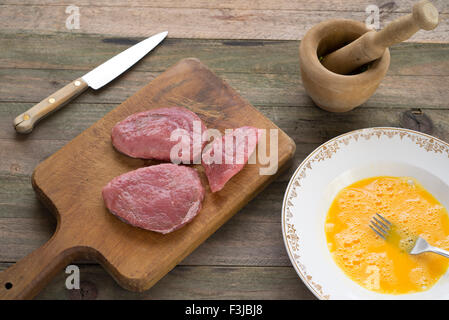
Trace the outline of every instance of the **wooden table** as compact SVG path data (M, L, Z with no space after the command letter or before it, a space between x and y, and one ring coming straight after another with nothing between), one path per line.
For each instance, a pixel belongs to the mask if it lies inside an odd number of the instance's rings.
M380 8L381 25L410 10L413 0L312 0L261 0L256 2L231 0L217 1L191 0L164 1L82 0L74 1L80 12L80 29L67 30L65 23L68 16L65 10L73 1L1 0L0 8L0 270L6 268L47 241L54 230L55 223L51 215L36 199L30 183L30 176L35 166L60 148L171 65L184 57L197 57L223 78L243 96L294 138L297 148L293 166L150 290L143 293L134 293L123 290L97 264L79 261L81 272L81 290L71 291L64 288L66 274L62 273L36 298L41 299L284 299L313 299L312 295L293 270L283 245L280 218L283 194L294 168L316 147L330 138L354 129L377 126L399 126L424 131L449 142L449 1L433 0L440 11L442 22L434 32L419 32L409 42L391 48L391 69L374 96L362 106L346 114L331 114L315 107L304 91L299 73L298 54L299 41L311 26L327 18L335 17L365 20L365 6L376 3ZM91 89L68 106L40 123L32 134L26 136L16 135L11 123L14 117L68 82L145 37L164 30L169 30L169 38L131 70L97 93Z

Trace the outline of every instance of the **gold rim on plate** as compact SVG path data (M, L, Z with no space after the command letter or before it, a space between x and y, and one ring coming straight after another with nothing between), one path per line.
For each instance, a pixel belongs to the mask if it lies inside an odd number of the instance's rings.
M321 145L308 155L298 167L295 171L290 180L284 196L282 210L282 229L284 244L288 252L289 258L298 274L302 280L315 296L320 299L327 300L331 298L325 291L322 285L314 281L311 275L307 273L305 265L301 262L301 258L299 254L300 242L295 226L292 220L293 216L292 208L293 206L292 199L297 197L299 192L297 189L301 187L301 180L306 177L306 172L312 169L313 162L319 162L331 159L340 150L340 146L347 146L352 142L356 142L360 139L368 140L374 137L380 138L384 136L391 138L399 136L402 141L405 137L427 152L446 154L449 159L449 144L437 138L427 134L407 129L388 127L376 127L352 131L335 137Z

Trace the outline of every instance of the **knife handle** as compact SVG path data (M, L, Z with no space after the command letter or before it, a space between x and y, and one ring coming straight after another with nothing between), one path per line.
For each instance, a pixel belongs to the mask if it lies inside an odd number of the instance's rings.
M33 129L35 123L54 111L58 109L87 89L88 85L82 78L78 78L64 87L54 93L35 105L27 111L21 114L14 119L14 127L18 133L30 133Z

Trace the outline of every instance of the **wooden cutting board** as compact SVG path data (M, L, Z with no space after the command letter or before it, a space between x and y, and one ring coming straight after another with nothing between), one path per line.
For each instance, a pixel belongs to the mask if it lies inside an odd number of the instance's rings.
M115 279L124 288L135 291L142 291L151 287L197 247L249 201L273 179L273 175L259 175L259 168L267 165L250 164L230 180L220 192L211 194L202 166L196 165L206 190L206 194L202 209L192 222L172 233L164 235L130 226L109 213L103 203L101 190L112 178L135 169L156 163L151 161L130 158L114 150L110 137L111 129L117 122L134 113L154 108L172 106L183 106L197 113L209 128L217 128L223 133L225 128L234 128L247 125L265 129L278 129L278 127L237 94L230 86L220 79L196 59L184 59L158 77L82 133L56 153L37 166L32 177L32 184L38 196L57 217L57 226L55 234L47 243L0 274L0 299L26 299L34 297L49 281L52 277L72 261L82 259L98 261ZM279 173L295 153L295 144L292 139L279 129L278 134L278 155Z

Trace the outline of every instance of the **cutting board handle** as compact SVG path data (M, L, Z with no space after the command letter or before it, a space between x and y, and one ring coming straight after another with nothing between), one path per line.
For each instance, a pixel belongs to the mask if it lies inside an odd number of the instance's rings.
M63 241L58 241L60 233L58 230L49 241L39 248L4 271L0 273L0 300L27 299L31 299L50 281L52 277L75 258L78 251L73 247L68 248Z

